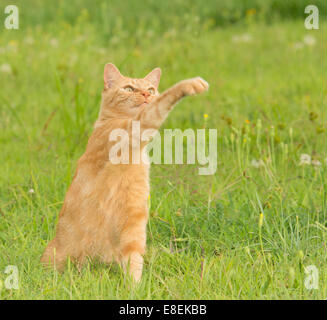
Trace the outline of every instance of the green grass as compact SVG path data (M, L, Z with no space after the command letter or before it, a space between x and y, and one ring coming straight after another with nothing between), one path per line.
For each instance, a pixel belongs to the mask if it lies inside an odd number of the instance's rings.
M321 18L319 31L304 30L303 20L281 21L268 25L260 22L249 21L224 28L214 28L192 20L183 31L172 28L163 31L147 28L137 30L134 38L125 35L123 26L118 25L114 35L106 37L103 31L99 32L84 10L74 23L33 23L17 31L2 31L0 39L0 66L10 64L12 73L1 72L0 107L0 279L5 280L5 266L16 265L19 269L19 290L0 289L0 299L325 299L327 295L327 269L326 246L327 234L326 135L327 121L326 80L327 24ZM163 71L160 87L162 91L182 79L199 75L210 83L210 90L207 94L186 99L177 106L165 123L164 128L218 128L218 170L214 176L198 176L196 166L182 165L153 165L151 171L151 205L147 249L143 279L139 287L131 288L118 266L108 266L97 263L87 265L80 273L72 265L62 274L41 269L39 259L49 239L53 237L57 218L66 190L70 183L78 159L83 152L99 109L103 67L106 62L115 62L124 74L137 77L145 76L153 67L160 66ZM319 272L319 290L309 290L304 287L305 274L304 267L315 264ZM300 156L305 152L321 162L321 166L299 166ZM297 45L308 35L315 37L315 46ZM251 35L251 42L239 42L236 37L244 34ZM264 165L258 168L251 165L253 159L262 160ZM264 216L263 225L259 225L260 211Z

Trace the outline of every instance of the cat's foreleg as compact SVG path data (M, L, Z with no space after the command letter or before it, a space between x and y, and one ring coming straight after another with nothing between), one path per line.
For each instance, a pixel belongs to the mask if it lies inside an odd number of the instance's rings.
M200 77L196 77L191 79L183 80L173 86L164 92L159 96L146 108L142 112L139 117L141 123L145 127L154 128L159 129L161 125L164 121L172 109L179 100L186 96L198 94L208 90L209 86L207 82Z
M141 278L142 274L143 264L143 256L145 252L146 240L146 226L148 214L146 210L142 211L138 210L130 210L128 218L122 231L121 230L120 243L120 260L125 273L129 273L132 277L135 282L139 282Z

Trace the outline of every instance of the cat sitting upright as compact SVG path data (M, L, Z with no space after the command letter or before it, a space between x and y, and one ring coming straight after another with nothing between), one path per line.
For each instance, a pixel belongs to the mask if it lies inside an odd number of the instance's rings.
M41 260L44 265L52 265L62 271L68 257L80 265L88 258L96 257L105 262L115 261L121 264L125 272L129 273L136 282L141 279L146 242L146 226L148 218L149 176L149 164L145 163L114 164L109 157L110 150L114 143L107 138L114 129L122 129L132 136L132 121L139 121L141 134L146 129L158 130L165 119L176 103L183 97L200 93L208 89L208 83L199 77L181 81L163 93L159 95L158 87L162 71L158 67L142 79L134 79L122 76L117 67L110 63L105 66L104 75L104 89L102 95L101 109L85 152L78 161L76 173L66 194L63 206L60 213L55 237L47 246ZM128 151L133 153L132 137L128 141ZM146 143L141 141L142 146Z

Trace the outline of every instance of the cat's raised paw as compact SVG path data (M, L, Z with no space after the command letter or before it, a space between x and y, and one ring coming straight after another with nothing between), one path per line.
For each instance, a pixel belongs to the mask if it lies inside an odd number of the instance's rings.
M209 85L205 80L200 77L196 77L196 78L189 79L181 81L181 83L180 83L183 94L184 95L193 95L201 93L208 90L209 86Z

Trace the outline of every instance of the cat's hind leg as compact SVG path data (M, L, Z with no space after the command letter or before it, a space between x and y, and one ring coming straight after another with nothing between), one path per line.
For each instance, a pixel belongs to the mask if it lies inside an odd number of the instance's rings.
M45 250L41 258L41 262L44 266L49 267L53 267L59 271L63 271L68 256L64 249L60 246L58 239L54 238L48 245Z

